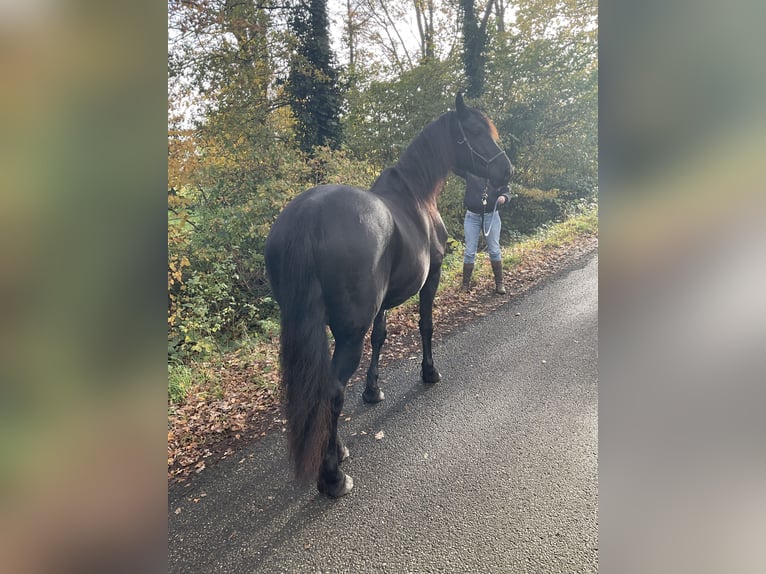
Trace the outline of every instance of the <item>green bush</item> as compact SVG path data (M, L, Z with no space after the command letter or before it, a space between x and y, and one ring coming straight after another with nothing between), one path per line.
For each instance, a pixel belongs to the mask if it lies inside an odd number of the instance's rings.
M169 283L169 353L171 357L185 357L189 355L205 355L239 340L255 336L272 337L278 332L278 306L272 298L265 269L263 250L266 238L273 222L285 204L304 190L321 183L346 183L367 188L381 170L366 162L355 160L346 151L317 148L313 157L303 156L300 161L275 165L279 170L269 178L258 182L256 178L244 182L246 187L234 189L235 181L224 180L210 189L191 194L188 222L181 233L176 229L173 242L169 242L169 261L174 262L184 261L180 279ZM174 264L174 278L178 278L180 264Z
M561 207L557 201L558 195L557 190L545 191L537 189L514 188L514 196L511 200L508 207L503 209L501 213L503 224L504 243L508 243L510 234L514 231L527 236L532 233L545 223L553 221L561 216Z

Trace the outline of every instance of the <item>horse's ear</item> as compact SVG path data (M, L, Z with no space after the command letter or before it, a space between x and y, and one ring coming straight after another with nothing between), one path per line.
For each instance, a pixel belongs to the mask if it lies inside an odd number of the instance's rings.
M457 92L455 103L457 113L460 118L465 117L466 113L466 106L461 92Z

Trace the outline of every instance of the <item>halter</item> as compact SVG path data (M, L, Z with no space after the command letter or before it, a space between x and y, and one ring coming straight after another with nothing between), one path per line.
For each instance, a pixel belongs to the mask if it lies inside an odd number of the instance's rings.
M475 170L476 166L474 157L477 157L484 162L487 170L487 177L489 174L489 167L494 160L501 156L505 156L508 159L505 153L502 149L496 154L492 158L488 159L474 149L467 137L465 133L460 120L458 118L458 124L462 139L457 141L457 145L466 145L471 153L472 164Z
M489 176L489 167L494 160L501 156L505 156L508 161L507 155L502 149L492 157L488 159L474 149L467 137L462 126L462 122L458 118L458 126L463 139L456 141L458 145L466 145L471 153L472 165L476 168L474 157L481 159L485 164L487 172L487 176L484 180L484 188L482 196L482 200L483 206L486 206L488 197L487 191ZM481 220L482 231L485 237L488 237L494 223L494 213L497 211L499 196L496 202L492 213L493 220L490 226L489 230L485 230L484 219L484 209L482 209Z

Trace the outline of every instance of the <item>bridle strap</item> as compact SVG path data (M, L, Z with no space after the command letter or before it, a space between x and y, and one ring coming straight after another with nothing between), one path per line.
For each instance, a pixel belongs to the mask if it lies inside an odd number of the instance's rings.
M458 118L458 126L463 140L457 140L458 145L466 145L471 153L472 163L475 169L474 156L482 160L485 164L487 171L487 177L484 182L484 188L482 200L483 205L482 207L481 222L482 232L486 239L491 231L494 223L494 214L497 210L499 200L499 196L495 203L492 213L493 219L488 230L485 229L484 220L484 207L486 206L488 182L488 174L490 164L499 157L503 156L507 157L505 153L502 149L496 154L492 158L488 159L474 149L467 137L461 122Z
M505 152L502 149L496 154L492 158L488 159L484 156L474 149L466 135L460 120L458 118L457 122L463 140L457 140L458 145L466 145L471 153L472 163L475 169L475 164L474 157L477 157L483 161L488 172L491 163L501 156L506 156Z

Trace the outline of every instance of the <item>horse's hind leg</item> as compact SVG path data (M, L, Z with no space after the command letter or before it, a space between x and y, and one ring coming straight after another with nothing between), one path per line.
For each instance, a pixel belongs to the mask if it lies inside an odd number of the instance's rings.
M320 469L317 487L320 492L332 497L339 497L348 493L353 487L353 479L341 471L339 467L341 447L337 437L337 421L343 405L344 393L343 385L338 383L332 402L332 424L328 447Z
M337 434L338 420L344 401L345 385L358 366L362 352L363 340L360 336L358 340L350 341L336 340L336 345L332 360L333 369L338 379L338 383L332 403L332 424L328 447L320 469L317 487L320 492L332 497L339 497L348 493L353 487L353 479L340 470L339 465L348 454L348 450L340 441Z
M439 282L440 276L440 266L433 266L423 287L420 292L419 311L420 315L419 326L422 341L423 355L421 375L423 382L428 383L435 383L441 380L441 376L434 366L433 362L432 351L433 320L432 315L433 303Z
M370 365L366 377L366 386L362 396L364 401L371 404L379 402L384 399L384 394L380 389L378 383L379 375L378 364L380 352L386 337L386 317L385 310L381 309L378 313L374 321L371 337L371 345L372 349Z

